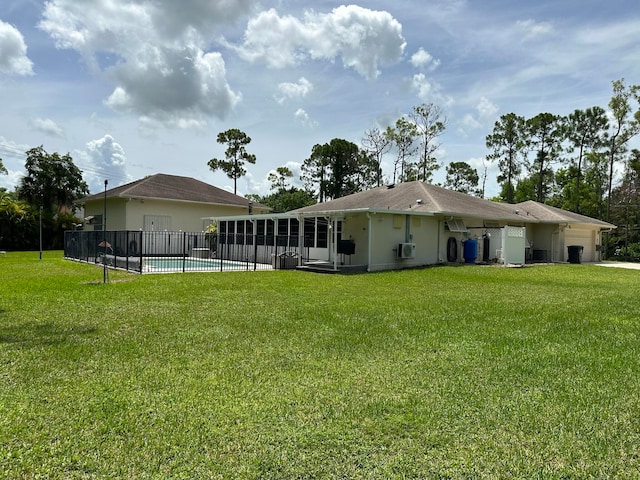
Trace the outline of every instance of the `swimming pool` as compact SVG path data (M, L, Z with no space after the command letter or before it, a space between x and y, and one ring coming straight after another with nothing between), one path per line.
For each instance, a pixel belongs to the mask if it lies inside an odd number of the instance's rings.
M214 259L201 259L188 257L184 258L178 257L165 257L163 258L150 258L144 259L144 272L166 272L189 271L241 270L248 270L253 269L253 263Z

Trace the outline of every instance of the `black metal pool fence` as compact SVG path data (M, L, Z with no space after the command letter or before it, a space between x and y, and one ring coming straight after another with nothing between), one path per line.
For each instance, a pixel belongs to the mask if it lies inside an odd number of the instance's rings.
M139 273L157 273L203 271L293 269L308 257L308 247L299 247L299 237L244 234L214 234L186 232L152 231L66 231L64 239L64 255L66 259L107 266Z

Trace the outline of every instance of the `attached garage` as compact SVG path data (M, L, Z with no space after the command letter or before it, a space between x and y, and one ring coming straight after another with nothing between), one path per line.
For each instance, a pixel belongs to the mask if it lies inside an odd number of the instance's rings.
M603 231L610 231L615 225L576 213L566 211L558 208L532 201L528 201L516 205L520 211L529 216L534 216L539 222L528 227L531 231L531 236L534 241L534 248L546 248L544 239L551 238L552 261L559 262L565 262L569 260L569 252L568 247L575 246L583 246L580 262L597 262L601 260L601 236Z
M564 240L565 250L562 254L568 258L568 246L583 246L581 261L584 262L593 262L598 261L596 254L596 240L595 235L596 231L594 230L571 228L567 228L564 232Z

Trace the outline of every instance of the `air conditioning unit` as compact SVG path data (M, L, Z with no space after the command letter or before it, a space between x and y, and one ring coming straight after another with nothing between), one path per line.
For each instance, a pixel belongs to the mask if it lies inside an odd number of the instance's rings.
M399 243L397 250L397 257L403 259L407 259L414 258L415 252L415 243Z

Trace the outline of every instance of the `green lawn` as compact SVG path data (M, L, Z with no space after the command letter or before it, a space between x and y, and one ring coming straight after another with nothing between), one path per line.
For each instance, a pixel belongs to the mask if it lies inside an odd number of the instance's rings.
M61 252L10 253L0 259L0 478L247 478L640 478L640 272L583 265L538 266L519 269L468 266L345 276L286 271L176 274L139 276L109 271L109 284L103 284L101 268L62 260Z

